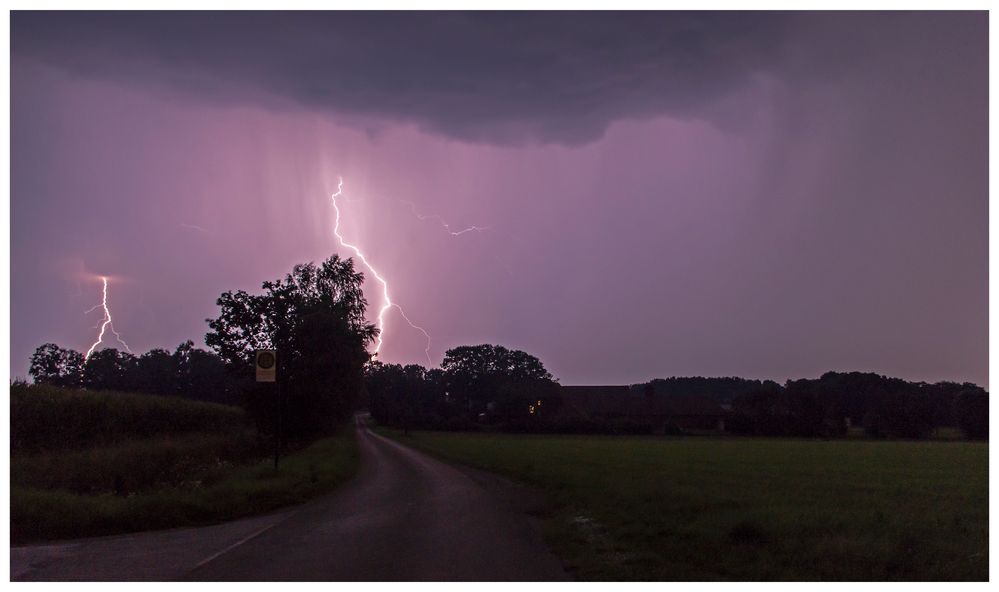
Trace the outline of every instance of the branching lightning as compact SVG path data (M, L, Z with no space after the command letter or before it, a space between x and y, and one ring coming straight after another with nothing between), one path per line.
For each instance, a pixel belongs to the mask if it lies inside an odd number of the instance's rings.
M103 283L102 302L88 310L83 314L87 314L99 308L103 308L104 313L104 317L99 327L100 332L97 339L90 347L85 355L85 359L88 359L98 345L102 343L106 330L109 329L119 343L131 354L130 348L113 326L111 312L108 306L108 278L102 276L101 279Z
M342 196L343 179L339 177L337 191L331 197L335 213L334 233L341 246L350 249L364 264L375 278L382 286L382 292L383 302L377 316L377 326L379 330L374 353L378 353L383 343L385 331L385 314L390 308L395 308L403 319L414 329L422 333L426 340L425 354L429 365L433 365L430 354L431 338L428 332L423 328L413 323L402 308L391 300L387 281L383 278L367 259L359 247L345 241L340 232L340 210L336 199Z
M436 220L445 231L453 237L457 237L470 232L482 233L492 229L488 226L470 226L458 231L452 230L450 225L439 215L435 214L426 215L419 212L415 203L405 200L398 200L402 203L409 207L415 217L421 221L432 220ZM511 266L494 254L493 258L509 275L513 276L513 272Z
M422 221L429 220L437 220L442 227L452 236L459 236L471 232L482 232L488 230L488 227L470 226L458 231L453 231L450 226L441 216L436 214L426 215L420 213L414 203L406 200L400 200L400 202L407 205L418 219Z

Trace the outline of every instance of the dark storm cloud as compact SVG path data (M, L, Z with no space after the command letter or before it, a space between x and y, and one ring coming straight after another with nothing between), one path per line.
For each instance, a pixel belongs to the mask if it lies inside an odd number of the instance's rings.
M659 115L716 119L711 103L742 87L754 73L770 69L785 37L787 16L770 13L331 13L59 13L15 12L12 21L12 51L15 56L32 58L81 75L178 88L217 101L317 108L339 114L415 122L425 128L458 139L508 144L534 140L575 144L597 139L614 120Z

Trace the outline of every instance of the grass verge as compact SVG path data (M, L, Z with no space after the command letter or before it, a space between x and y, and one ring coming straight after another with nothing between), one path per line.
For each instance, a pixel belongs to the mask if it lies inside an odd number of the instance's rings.
M184 481L174 485L126 495L107 493L92 495L78 493L65 489L54 489L23 485L13 482L11 492L11 542L18 544L54 539L104 535L174 527L210 524L268 511L303 502L331 490L353 476L358 466L358 451L353 428L344 428L338 435L321 440L282 459L279 472L273 469L272 460L260 461L248 466L228 468L215 472L210 480ZM73 454L97 454L98 458L120 459L121 453L78 452ZM34 479L43 479L37 466L27 462ZM12 469L16 470L19 461L12 459Z
M536 487L544 493L550 504L545 516L545 537L579 579L589 580L988 580L988 443L881 441L833 441L773 439L564 436L416 432L409 436L386 430L385 434L444 459L491 471Z

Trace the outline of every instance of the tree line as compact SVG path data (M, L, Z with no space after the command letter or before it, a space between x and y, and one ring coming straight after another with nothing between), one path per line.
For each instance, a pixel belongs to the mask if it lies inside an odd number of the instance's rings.
M537 358L518 351L514 359L531 360L530 370L495 362L510 357L504 347L489 345L459 347L449 351L440 369L376 363L366 366L366 385L371 413L378 422L393 427L444 430L495 429L520 432L634 434L681 433L680 429L659 417L650 415L643 400L648 397L701 397L716 402L728 433L776 437L845 437L850 427L861 429L868 437L918 439L930 437L937 428L955 428L969 439L988 439L988 392L973 383L940 382L935 384L908 381L869 373L827 373L817 379L790 380L784 383L737 378L673 377L632 385L629 393L602 395L608 397L631 397L632 401L615 414L584 408L585 419L573 413L559 413L569 402L564 400L559 387Z
M490 344L456 347L447 351L439 368L430 369L414 364L405 366L373 362L366 367L365 382L369 408L373 418L381 424L404 428L464 430L480 427L484 421L501 424L553 416L561 401L558 384L537 357L524 352Z
M789 380L782 386L770 381L735 397L732 402L733 414L727 423L730 430L737 433L776 436L843 436L851 426L861 427L870 437L927 438L936 428L947 427L959 428L968 439L986 439L988 435L988 393L980 386L970 383L941 382L933 384L907 381L871 373L850 372L846 373L829 372L816 379Z
M172 352L157 348L140 355L135 355L112 348L107 348L95 351L87 358L78 351L63 348L53 343L47 343L37 348L31 358L29 373L35 382L70 388L132 392L184 397L189 399L229 404L238 403L238 388L227 371L223 360L213 353L197 348L190 340L181 344Z
M448 349L439 368L381 363L366 351L379 332L365 317L367 304L362 291L363 275L354 269L353 260L333 256L323 262L296 265L283 279L263 282L261 294L227 290L218 297L219 315L209 320L205 342L212 351L201 350L188 340L171 352L158 348L137 356L110 348L99 350L86 359L78 352L47 342L32 355L30 373L35 382L65 387L139 392L242 405L261 432L271 432L279 414L289 438L308 439L328 432L364 405L380 424L408 429L478 429L484 425L516 431L615 431L597 421L571 423L560 411L564 405L559 385L537 356L490 343ZM632 390L654 397L693 396L709 399L725 407L728 432L771 436L840 436L852 425L861 426L872 437L924 438L937 427L955 426L971 439L988 437L987 392L973 383L914 383L873 374L828 373L817 379L790 380L784 383L736 378L672 377L632 386ZM276 349L280 402L276 385L254 382L253 353L259 349ZM640 428L648 421L640 415L627 420Z
M69 388L138 392L241 405L261 433L273 433L279 414L286 437L304 441L331 432L357 408L363 389L364 367L369 360L367 346L377 337L377 329L365 320L366 303L361 289L363 275L355 271L352 260L333 256L322 262L296 265L284 278L263 282L260 295L241 291L226 291L218 297L219 316L207 320L210 329L204 338L211 351L195 348L189 340L171 353L158 348L138 356L111 348L95 351L86 359L79 352L50 343L40 346L32 356L29 372L34 381ZM253 357L256 349L277 349L277 370L280 383L280 404L274 384L255 383Z

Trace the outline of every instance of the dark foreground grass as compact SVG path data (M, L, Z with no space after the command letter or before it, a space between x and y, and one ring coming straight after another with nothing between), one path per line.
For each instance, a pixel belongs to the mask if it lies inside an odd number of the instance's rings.
M988 451L985 442L829 441L719 438L583 437L422 432L394 438L447 459L502 474L537 487L546 494L545 530L548 541L580 579L716 580L987 580L988 576Z
M128 441L108 446L12 455L11 460L11 482L15 486L97 495L108 493L128 495L166 487L195 487L212 484L225 477L228 471L234 467L255 462L269 455L270 443L248 430L225 433L185 434Z
M124 495L110 493L82 494L66 489L43 488L38 485L51 486L39 471L39 461L12 459L12 471L21 470L21 484L12 481L11 498L11 541L15 543L111 534L163 528L209 524L263 512L302 502L333 489L355 473L359 461L354 429L344 428L339 435L321 440L283 459L279 471L275 472L271 458L248 466L225 468L208 473L196 471L186 473L201 477L146 491ZM107 457L121 463L126 451L76 453L97 455L96 465L101 467ZM149 450L162 454L163 442L150 443ZM144 443L126 444L133 452L146 450ZM58 463L68 462L53 459L48 462Z

